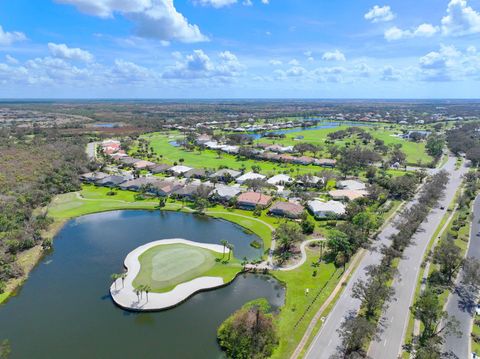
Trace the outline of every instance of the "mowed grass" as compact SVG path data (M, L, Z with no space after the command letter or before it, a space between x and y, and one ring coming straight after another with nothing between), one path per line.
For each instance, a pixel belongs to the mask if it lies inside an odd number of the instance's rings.
M407 157L407 162L412 165L414 165L420 162L424 164L430 163L433 159L426 153L425 144L423 141L418 143L406 140L395 135L400 133L402 131L396 131L388 127L380 125L374 125L360 127L370 133L373 137L384 141L386 145L393 145L400 144ZM295 133L287 134L285 139L276 139L274 140L260 139L259 142L270 143L276 143L286 145L294 145L300 142L305 142L323 146L328 138L329 134L340 130L344 130L351 126L345 125L334 128L329 128L313 130L308 130ZM344 140L336 140L335 145L343 146L347 142L353 143L352 138L348 138ZM299 136L304 136L300 141L294 139ZM325 155L325 150L323 154Z
M271 357L275 359L289 358L302 338L313 317L325 301L330 295L340 280L343 273L342 269L337 269L333 263L322 263L314 267L312 264L318 261L319 249L314 250L310 249L306 252L308 257L306 263L299 268L291 271L276 271L272 272L273 276L282 282L286 284L286 294L285 305L282 307L278 317L278 326L280 341L279 345ZM304 292L309 288L309 293Z
M180 284L201 277L218 277L222 278L224 283L230 282L243 269L238 261L232 255L228 262L228 254L218 253L211 250L185 244L170 244L168 245L159 245L151 248L139 256L141 267L140 271L133 282L133 286L137 288L142 285L146 285L150 286L152 292L162 293L170 291Z

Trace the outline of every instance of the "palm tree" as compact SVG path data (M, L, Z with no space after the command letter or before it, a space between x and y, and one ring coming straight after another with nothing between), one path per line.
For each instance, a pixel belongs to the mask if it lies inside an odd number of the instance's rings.
M124 281L127 275L127 273L122 273L121 275L122 285L122 289L124 286Z
M148 294L151 290L151 287L147 285L146 286L145 284L144 289L146 293L146 299L148 303Z
M228 244L229 253L228 254L228 261L230 261L232 250L233 252L234 246L233 244Z
M117 289L117 284L116 286L117 280L118 279L120 278L120 274L114 273L112 275L111 273L111 278L114 282L115 289Z
M225 240L221 240L221 244L223 245L223 252L222 259L224 258L225 254L225 250L228 245L229 245L228 241Z

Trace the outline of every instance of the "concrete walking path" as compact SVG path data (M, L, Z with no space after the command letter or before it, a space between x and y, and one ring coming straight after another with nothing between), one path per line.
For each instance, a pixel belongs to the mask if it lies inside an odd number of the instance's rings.
M127 274L122 283L122 279L118 279L111 285L110 290L112 298L117 305L125 309L139 311L150 311L167 309L175 306L181 303L197 292L222 286L225 284L222 277L200 277L177 285L173 290L163 293L157 293L149 292L148 297L144 292L141 296L137 296L137 292L133 286L133 282L140 271L141 267L139 260L139 256L149 249L160 245L175 244L184 244L203 248L214 251L218 253L223 253L224 249L223 245L201 243L180 239L165 239L145 244L135 249L126 256L124 264L127 269ZM229 248L225 248L225 253L229 252Z

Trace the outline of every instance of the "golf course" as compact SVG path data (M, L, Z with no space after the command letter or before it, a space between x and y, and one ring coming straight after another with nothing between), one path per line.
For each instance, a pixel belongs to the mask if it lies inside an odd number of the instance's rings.
M140 267L140 271L133 282L133 287L149 286L152 292L162 293L170 291L179 284L204 276L209 277L219 277L223 278L224 284L230 282L241 269L239 262L232 257L229 253L218 253L211 250L195 246L180 243L178 244L158 245L149 249L139 256Z

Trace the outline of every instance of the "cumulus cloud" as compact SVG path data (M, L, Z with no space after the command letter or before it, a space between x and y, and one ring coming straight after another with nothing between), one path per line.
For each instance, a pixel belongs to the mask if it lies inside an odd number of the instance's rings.
M480 12L476 11L471 7L467 5L467 0L451 0L447 8L447 14L441 21L443 34L457 36L480 33Z
M269 64L273 66L279 66L283 64L282 61L274 59L273 59L269 61Z
M421 78L426 81L450 81L455 77L460 75L460 71L454 71L459 66L465 64L463 60L465 60L461 52L457 50L454 46L449 46L441 45L439 51L432 51L419 59L419 65Z
M121 80L125 80L131 82L136 82L145 81L156 77L154 73L150 70L144 67L138 65L132 62L127 61L119 59L116 59L114 63L111 73L114 77Z
M390 6L383 6L381 7L377 5L376 5L368 11L364 16L365 19L370 21L374 23L381 22L387 22L392 20L396 17L394 13L392 11Z
M194 50L193 53L186 56L182 56L176 63L175 66L169 67L163 74L163 78L172 79L187 79L210 78L232 78L239 75L242 70L243 72L244 67L239 61L236 55L228 51L221 52L218 56L218 61L214 62L203 50Z
M300 63L297 59L293 59L289 61L288 64L292 66L299 66L300 64Z
M195 0L194 3L203 6L211 6L215 8L219 8L231 5L237 3L237 0Z
M398 81L401 79L400 72L400 71L389 65L383 68L381 72L381 80L386 81Z
M420 37L431 37L436 34L439 30L439 28L428 23L424 23L415 28L411 30L403 30L395 26L390 28L385 31L384 36L387 41L392 41L411 38Z
M322 60L329 61L346 61L346 57L345 56L342 52L337 49L336 50L329 52L325 52L322 57Z
M90 62L93 61L94 57L91 53L85 50L78 48L69 48L66 44L62 44L48 43L48 47L51 54L55 57L86 62Z
M194 42L207 41L208 37L202 34L198 26L189 23L187 19L180 13L176 9L172 0L58 0L56 2L73 5L78 8L78 10L87 14L104 18L112 17L116 12L135 22L135 32L139 36L167 41L176 40L184 42Z
M7 62L8 63L14 65L18 64L20 62L17 59L12 56L8 54L5 57L5 58Z
M10 45L15 42L20 41L26 40L26 37L24 33L16 31L11 32L5 31L4 30L2 26L0 26L0 45L6 46Z

